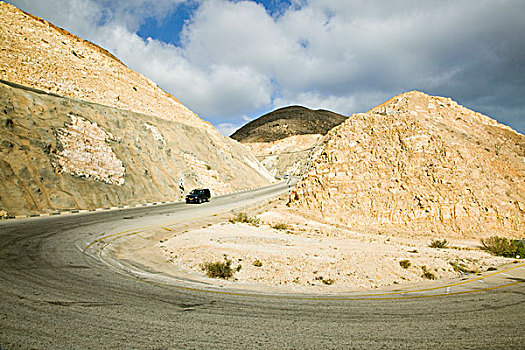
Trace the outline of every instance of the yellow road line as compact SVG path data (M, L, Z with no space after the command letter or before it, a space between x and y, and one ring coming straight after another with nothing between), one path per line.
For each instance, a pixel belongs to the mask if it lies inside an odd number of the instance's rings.
M380 300L393 300L406 299L429 298L474 293L498 289L524 283L524 281L517 281L508 284L480 289L437 294L418 295L396 296L381 296L387 294L380 294L364 295L349 296L347 297L343 296L323 297L308 297L281 295L247 293L210 290L179 286L174 285L175 288L187 291L212 293L214 294L227 295L266 298L279 299L292 299L314 301L345 301ZM173 285L149 281L142 281L149 283L166 286L173 286ZM411 292L402 292L405 293L413 293ZM376 295L381 297L375 297Z

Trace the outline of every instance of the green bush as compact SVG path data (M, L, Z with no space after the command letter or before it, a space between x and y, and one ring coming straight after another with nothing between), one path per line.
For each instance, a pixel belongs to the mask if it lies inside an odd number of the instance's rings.
M408 269L411 265L410 261L408 260L403 260L399 261L400 266L405 269Z
M274 228L272 229L281 230L286 230L288 229L288 225L284 223L278 223L270 227Z
M491 253L497 256L501 256L510 258L514 258L518 257L523 258L525 257L525 242L518 240L510 240L504 237L493 236L486 239L481 239L482 249Z
M325 279L324 277L320 276L316 276L315 279L316 281L320 281L324 284L329 285L333 285L331 284L335 283L335 280L331 278Z
M239 223L237 222L243 223L247 223L252 225L258 227L260 222L260 219L255 217L249 217L246 213L242 212L241 212L229 220L231 224L232 223Z
M220 278L227 279L233 276L234 272L231 266L233 262L225 257L225 259L222 263L221 261L217 262L206 262L201 265L201 269L205 271L207 276L213 278Z
M457 264L454 262L449 262L449 263L453 268L456 272L463 273L478 273L478 271L470 269L463 264L461 263Z
M428 270L426 266L422 266L421 269L423 270L423 274L422 277L427 279L434 280L436 279L435 275L431 272Z
M429 247L434 248L446 248L448 245L448 241L445 239L441 240L443 241L437 240L435 240L430 243Z

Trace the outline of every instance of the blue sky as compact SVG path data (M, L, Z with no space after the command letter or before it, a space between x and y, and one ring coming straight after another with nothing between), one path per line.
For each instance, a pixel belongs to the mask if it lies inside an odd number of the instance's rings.
M219 0L10 0L15 6L41 17L110 51L131 68L147 76L205 119L211 122L224 134L229 134L250 120L279 107L297 104L316 109L326 109L346 115L367 110L404 91L419 90L430 94L450 97L467 107L488 115L525 134L525 22L522 17L525 12L525 2L520 0L448 0L438 1L392 0L286 0L237 1Z

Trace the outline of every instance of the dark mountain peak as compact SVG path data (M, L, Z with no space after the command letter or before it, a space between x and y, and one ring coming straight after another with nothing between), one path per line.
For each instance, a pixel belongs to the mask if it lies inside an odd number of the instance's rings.
M316 134L326 134L329 130L345 121L348 117L326 110L314 110L301 106L290 106L278 109L262 116L248 123L231 135L232 138L242 143L261 142L271 142L295 135Z

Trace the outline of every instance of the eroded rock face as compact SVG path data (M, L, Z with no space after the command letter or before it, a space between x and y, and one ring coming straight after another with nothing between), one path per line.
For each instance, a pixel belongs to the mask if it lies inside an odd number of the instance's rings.
M121 161L116 155L108 143L108 141L113 139L113 135L105 131L96 124L80 116L70 114L71 124L57 130L58 145L58 149L52 162L57 172L60 173L64 172L72 175L88 177L111 184L123 185L125 181L124 179L125 169Z
M367 113L353 115L344 123L329 132L325 146L309 172L297 185L290 198L290 204L329 222L367 228L419 231L426 234L481 237L495 234L513 236L522 235L525 229L525 137L488 117L469 110L446 98L429 96L415 91L397 96Z
M38 93L0 83L0 216L25 215L71 209L90 209L122 205L177 200L181 199L179 183L182 176L186 192L196 187L207 187L216 195L246 188L268 184L271 176L264 173L259 164L241 145L233 141L227 142L215 138L204 129L152 116L81 101Z

